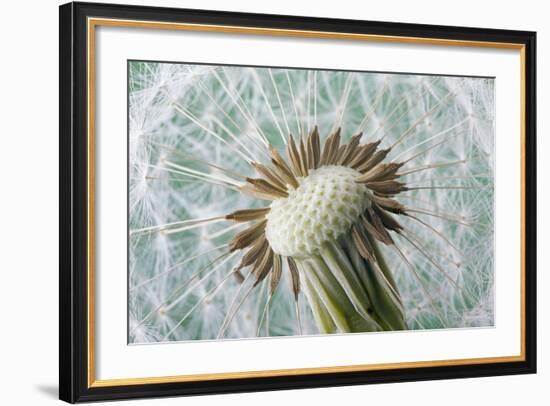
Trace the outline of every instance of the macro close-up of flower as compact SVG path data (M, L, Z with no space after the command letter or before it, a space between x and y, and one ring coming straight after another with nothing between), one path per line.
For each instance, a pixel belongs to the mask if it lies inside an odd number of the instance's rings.
M129 343L223 339L483 327L494 326L494 225L494 82L493 78L431 75L128 61L129 113L128 270Z

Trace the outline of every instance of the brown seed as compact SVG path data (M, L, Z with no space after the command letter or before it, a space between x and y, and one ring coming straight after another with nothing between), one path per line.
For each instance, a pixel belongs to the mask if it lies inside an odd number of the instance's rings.
M293 186L291 187L296 188L300 185L290 169L288 169L284 166L280 166L282 165L273 159L272 162L274 166L274 172L278 174L287 184Z
M363 219L363 224L368 232L374 237L380 241L387 245L393 245L393 240L384 226L380 219L373 210L369 208L366 213L365 217Z
M330 151L330 156L327 161L327 164L336 164L338 159L338 155L340 151L341 130L340 126L336 131Z
M405 214L405 207L400 203L396 200L388 197L384 197L373 194L370 198L371 200L384 209L396 214Z
M385 159L389 152L390 152L391 148L387 148L387 149L378 150L377 152L373 154L371 158L362 165L356 168L359 172L365 173L369 171L377 165L383 160Z
M265 227L267 223L267 220L264 220L240 232L234 236L230 244L230 250L233 251L244 248L252 244L259 238L263 236Z
M272 169L267 167L264 165L259 163L253 162L252 164L258 173L262 175L269 181L281 189L287 190L286 183L284 179L280 177L278 173Z
M344 154L346 149L346 145L340 145L337 152L334 157L332 161L333 164L339 164L343 155Z
M372 263L375 262L374 253L372 246L369 241L365 231L361 225L355 224L352 228L352 238L355 245L357 249L361 256Z
M238 268L240 269L248 266L255 262L257 259L262 257L265 252L269 247L268 243L264 236L261 236L243 256L239 264Z
M287 257L287 262L291 276L293 293L294 293L295 300L297 302L300 291L300 279L298 269L294 260L292 257Z
M272 268L273 264L273 256L274 254L272 249L268 248L261 260L257 261L254 266L253 271L256 276L256 279L253 285L254 287L258 285L270 272Z
M310 169L314 169L318 168L320 159L320 141L318 129L316 125L309 135L307 148L308 154L308 163Z
M340 139L340 133L341 129L339 127L335 132L330 135L325 142L325 143L321 157L320 166L325 165L330 165L333 163L333 159L336 155L338 151L339 147Z
M365 184L368 188L378 193L386 195L394 195L404 191L408 190L404 183L393 180L388 180L386 181L369 182Z
M382 240L384 238L383 237L379 232L370 222L370 216L366 212L365 215L361 217L363 226L369 235L378 240Z
M225 218L228 220L232 220L238 222L245 222L254 220L263 219L270 210L270 207L263 208L249 209L238 210L226 215Z
M254 186L258 192L266 194L270 194L277 198L281 198L288 197L288 193L287 193L286 189L282 189L276 186L270 182L264 179L258 178L246 178L246 181Z
M280 280L282 273L282 259L280 255L274 253L273 258L273 269L271 273L269 289L269 295L272 295L276 289L280 281Z
M371 157L378 147L382 140L380 140L366 144L360 145L357 152L355 156L351 161L348 166L354 169L356 169L367 162Z
M235 269L233 272L233 274L238 283L241 284L244 282L245 278L242 274L239 269Z
M277 149L276 149L271 145L269 145L269 151L272 158L272 161L276 161L280 166L284 167L287 171L291 171L289 166L288 166L286 162L280 154Z
M301 163L300 155L294 140L292 134L289 134L289 140L287 146L287 154L289 158L291 165L292 171L295 176L300 177L304 176Z
M389 163L387 164L379 164L369 171L363 174L356 179L357 182L362 183L372 182L377 181L381 181L392 180L398 177L397 170L404 164L400 163Z
M350 141L346 145L345 143L345 148L342 154L339 159L339 164L342 165L347 166L358 152L359 152L358 148L362 134L362 132L351 137Z
M280 195L261 191L253 185L248 183L245 184L239 188L239 191L245 195L253 197L259 199L272 201L277 199L280 198Z
M300 164L302 173L306 176L309 174L308 170L309 166L307 152L306 145L303 137L300 137Z
M292 171L286 162L282 157L277 150L270 145L269 148L270 154L272 158L272 163L274 164L276 172L289 184L296 189L299 185L299 184L293 174Z
M376 213L382 222L385 228L399 233L403 228L399 222L390 214L375 204L373 204L373 208Z

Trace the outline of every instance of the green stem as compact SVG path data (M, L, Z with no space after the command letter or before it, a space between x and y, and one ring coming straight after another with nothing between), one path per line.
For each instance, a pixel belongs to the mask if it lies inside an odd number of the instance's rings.
M377 263L370 264L360 256L349 236L338 241L327 242L323 245L316 256L296 261L303 281L304 290L318 328L323 333L332 333L337 331L347 333L406 329L403 309L394 279L390 272L378 246L373 242Z
M301 262L297 262L297 265L300 270L302 283L302 286L311 309L318 328L321 333L329 334L337 332L337 328L331 316L322 302L308 276L308 271L305 271Z
M373 247L375 252L376 262L370 263L359 255L353 243L350 239L343 239L343 244L357 271L372 303L375 316L385 330L403 330L407 328L405 321L402 303L395 281L385 262L381 252L377 245L376 241L372 240Z
M389 268L383 254L380 250L378 242L373 238L369 237L369 241L373 248L375 257L380 270L382 271L385 277L395 291L398 292L398 288L392 273ZM400 298L399 296L399 300L401 300Z

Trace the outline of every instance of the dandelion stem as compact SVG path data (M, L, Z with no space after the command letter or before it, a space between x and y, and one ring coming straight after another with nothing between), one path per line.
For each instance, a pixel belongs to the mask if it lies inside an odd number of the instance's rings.
M342 123L351 90L351 85L355 77L354 73L348 73L346 81L340 102L337 110L336 117L331 133L335 131L342 126Z
M263 322L268 312L270 302L276 291L277 291L278 285L277 286L273 292L269 293L265 304L264 305L263 309L257 329L256 336L260 337L260 333ZM269 329L267 326L267 335L269 335Z
M191 276L184 284L172 292L164 301L159 304L152 310L140 321L135 325L132 331L133 333L138 328L151 317L156 313L176 295L183 290L198 276L206 269L214 264L218 262L208 274L207 277L214 273L215 270L237 254L237 252L232 253L228 252L219 256L212 261L204 267ZM187 294L192 288L186 292ZM200 280L203 281L206 277Z
M448 162L444 162L424 165L414 168L405 171L397 174L399 177L405 176L422 171L439 168L457 165L466 163L467 161L464 159L460 160L459 160Z
M404 253L394 244L392 246L411 272L412 272L414 276L419 283L424 293L428 299L437 317L441 323L443 328L447 325L442 314L441 315L440 309L436 306L433 298L426 286L424 282L414 267L406 257Z
M217 238L243 226L247 224L247 223L242 222L244 223L240 223L234 224L220 230L202 237L203 240L212 240Z
M408 212L423 214L430 216L436 217L449 221L458 223L466 226L470 226L470 224L463 221L463 219L454 217L450 215L433 212L432 212L428 210L417 208L411 208L407 207L406 210Z
M424 183L428 181L432 182L436 182L452 180L460 180L480 178L490 178L492 174L486 173L480 173L476 174L471 174L459 176L452 176L436 178L431 178L425 179L427 178L420 179L416 182L407 182L407 186L410 187L415 185Z
M318 328L321 333L333 333L337 331L337 329L331 316L320 299L315 288L310 281L306 271L301 271L302 275L302 284L304 291ZM295 300L295 305L297 316L296 318L300 332L301 330L299 314L299 310L297 306L297 300Z
M174 163L170 161L165 160L164 163L165 165L179 170L190 174L205 178L205 180L212 180L221 183L225 183L231 186L238 188L242 186L243 184L231 179L224 177L205 173L189 168L185 166Z
M243 130L227 112L219 105L211 95L204 87L200 81L199 84L203 91L212 102L219 111L239 130L239 132L247 136L262 153L267 155L265 149L265 144L258 144L258 140L253 137Z
M302 128L301 128L299 116L297 108L297 101L294 95L293 89L290 77L287 69L285 72L291 97L294 108L295 115L297 127L297 134L302 134Z
M168 223L160 225L152 226L136 229L130 231L130 235L135 235L135 234L155 232L164 231L174 227L184 227L184 230L187 230L202 226L207 223L211 223L223 221L226 221L224 216L216 216L218 217L213 217L197 219L192 219Z
M404 155L421 146L434 140L443 136L457 128L461 126L466 122L469 121L469 118L466 118L453 126L447 129L442 131L435 135L417 144L402 152L394 158L393 159L394 161L398 161L402 155ZM460 134L456 133L452 136ZM412 159L408 159L407 162L411 160Z
M244 180L246 178L245 176L225 168L211 163L207 161L193 157L178 150L169 146L151 141L149 141L151 144L167 150L187 160L203 164L219 170L233 176Z
M408 108L405 109L393 122L390 126L385 128L385 133L382 139L388 135L394 127L399 124L403 117L406 117L416 103L411 103ZM371 135L373 136L387 123L389 118L393 115L404 102L411 100L410 94L406 94L402 98L400 102L397 103L395 108L388 114L384 117L383 125L378 126L377 130ZM428 86L424 85L424 81L422 79L419 84L415 88L412 92L416 92L423 86L424 86L416 97L416 99L419 99L427 92ZM441 78L438 77L433 80L432 84L436 82Z
M279 132L281 138L284 144L286 144L286 139L282 129L281 128L269 101L266 95L259 77L255 69L252 69L252 75L258 85L258 88L269 111L273 121L275 124Z
M314 71L313 85L314 87L313 93L314 95L313 99L314 101L313 105L314 111L314 117L313 117L315 125L317 125L317 79L317 71Z
M232 144L231 144L224 139L218 134L209 128L204 125L192 114L183 107L176 102L174 102L173 105L176 110L186 117L195 124L209 134L213 136L222 143L230 148L240 155L245 161L250 164L255 159L252 157L247 156ZM231 132L229 135L232 136Z
M133 286L129 289L131 292L161 277L171 273L178 269L182 265L195 260L203 256L218 250L226 248L230 245L228 244L224 244L188 258L184 260L174 264L165 271L158 274L142 282L137 285Z
M374 114L376 109L381 101L385 93L388 88L388 81L385 81L383 87L378 91L372 104L370 108L362 120L356 132L357 133L362 133L366 129L368 122L373 114Z
M224 277L221 281L212 288L187 312L169 332L163 337L162 341L164 341L177 330L192 313L208 299L212 296L217 293L217 292L229 279L235 273L235 269L234 269Z
M452 248L461 256L463 256L462 252L442 233L436 229L431 225L420 218L415 216L408 213L407 212L406 216L416 221L422 225L430 230L445 242Z
M428 152L442 145L447 142L449 141L447 140L443 140L421 151L409 158L402 162L403 165L410 162Z
M227 182L217 181L211 178L203 176L195 175L181 170L177 170L160 166L149 164L142 164L145 166L163 171L177 174L191 178L201 180L217 186L222 186L230 189L238 192L238 188Z
M224 258L210 270L201 278L189 287L189 289L184 292L168 305L167 310L170 310L183 300L193 289L203 283L219 269L225 264L233 258L234 258L237 253L238 252L234 252ZM193 279L197 277L200 273L195 274Z
M416 127L428 117L434 113L446 104L452 97L456 96L455 92L451 91L431 109L416 120L405 132L400 135L396 141L392 144L391 149L393 149L405 139L409 135L416 129Z
M216 78L222 87L229 96L237 108L249 123L256 129L259 141L263 144L266 149L269 143L267 139L260 128L257 123L250 114L244 102L242 108L237 99L242 100L242 98L235 92L230 91L218 73L214 71L213 73Z
M416 243L404 233L399 235L404 239L415 248L440 272L445 276L445 277L455 288L463 293L466 293L446 271L442 267L439 263L437 263L433 257L427 254L426 250Z
M291 132L287 119L284 107L282 102L280 96L271 68L268 68L268 72L278 101L281 113L282 113L283 121L286 129L286 133L290 135ZM287 143L286 137L283 137L284 144L286 145Z
M421 190L463 190L486 189L492 189L492 187L484 186L455 186L449 185L451 186L423 186L411 187L407 187L407 189L402 191L402 193L410 191Z
M217 336L217 339L223 338L226 331L233 319L236 315L239 309L244 303L252 291L254 287L256 286L252 283L247 290L240 301L239 301L237 305L233 310L234 302L232 303L226 316L221 326ZM241 285L240 284L239 290L244 286L246 282L252 274L254 273L250 272L245 279ZM235 300L238 296L240 292L238 290L235 296Z

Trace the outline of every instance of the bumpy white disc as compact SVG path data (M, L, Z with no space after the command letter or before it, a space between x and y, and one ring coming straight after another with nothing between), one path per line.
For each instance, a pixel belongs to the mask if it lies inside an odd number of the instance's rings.
M298 258L308 257L318 251L323 242L334 239L350 231L352 225L369 205L367 187L354 181L360 173L348 167L340 166L324 166L310 172L307 177L299 178L299 186L296 190L289 189L289 196L284 199L279 199L272 202L270 211L267 216L266 237L275 253L285 256L292 256Z

